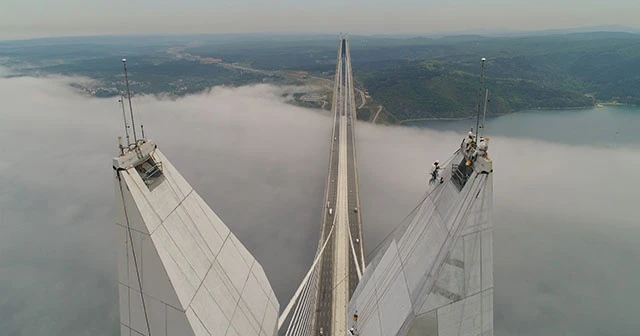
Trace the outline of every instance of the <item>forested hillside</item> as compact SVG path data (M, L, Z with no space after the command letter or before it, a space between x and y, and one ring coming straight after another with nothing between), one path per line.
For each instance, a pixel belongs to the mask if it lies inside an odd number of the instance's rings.
M478 109L480 58L486 57L486 86L490 91L489 115L536 108L566 108L592 106L602 102L640 105L640 34L601 32L511 37L453 36L436 38L424 37L403 38L350 36L352 66L358 86L367 90L372 96L361 116L373 117L379 107L383 105L381 119L393 122L422 118L456 118L474 115ZM331 79L335 70L337 36L325 35L277 36L279 35L228 35L97 37L66 38L0 42L0 64L10 67L15 75L54 74L86 76L97 80L97 84L87 91L99 96L112 96L122 92L120 57L126 55L130 63L132 85L135 92L182 95L201 91L216 85L242 85L253 83L302 84L293 72L305 71L317 76ZM245 68L273 70L267 74L241 70ZM239 70L221 66L216 62L239 65Z
M598 102L613 102L640 105L640 36L620 33L593 33L543 37L497 38L469 37L457 39L442 39L440 45L424 45L419 58L389 61L360 62L354 69L356 76L377 102L384 105L398 120L419 118L463 117L475 114L477 106L479 87L480 57L487 57L486 68L486 86L491 92L489 114L498 114L533 108L565 108L591 106ZM427 58L429 49L432 57Z

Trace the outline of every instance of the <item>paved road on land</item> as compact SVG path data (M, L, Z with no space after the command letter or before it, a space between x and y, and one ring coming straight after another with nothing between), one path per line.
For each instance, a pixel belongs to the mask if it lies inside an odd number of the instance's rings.
M378 109L372 121L372 122L374 125L382 109L382 105L381 104L378 108Z
M366 96L364 92L360 89L354 89L359 92L361 99L361 103L357 108L357 109L361 109L366 103Z

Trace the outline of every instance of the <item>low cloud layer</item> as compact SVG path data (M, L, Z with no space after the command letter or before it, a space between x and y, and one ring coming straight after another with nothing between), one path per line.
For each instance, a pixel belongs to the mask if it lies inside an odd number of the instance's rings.
M635 212L640 181L636 173L640 165L640 151L629 147L613 149L557 144L540 141L498 137L491 137L490 152L494 162L494 214L495 334L499 336L516 335L636 335L640 322L635 316L640 309L640 295L637 290L640 279L640 248L637 242L640 230ZM373 244L386 236L414 206L423 193L428 167L435 159L446 160L462 138L459 133L429 131L396 127L376 127L361 124L358 129L359 140L358 147L363 219L366 229L367 250L372 250Z
M0 140L3 144L0 165L0 209L2 213L0 247L0 324L8 335L114 335L118 328L115 257L113 249L113 190L110 157L117 152L115 136L123 133L117 99L86 98L68 86L72 78L0 78L0 99L5 103L0 113ZM495 137L490 148L496 163L495 188L495 215L496 335L603 335L635 335L640 325L635 316L640 307L637 285L640 281L640 249L635 241L640 232L633 215L635 190L640 190L637 169L640 165L640 151L631 148L611 149L561 145L537 141ZM217 88L210 92L173 101L146 97L135 98L136 123L145 125L145 131L264 266L283 306L298 284L316 251L327 165L331 120L326 113L289 106L281 96L287 90L263 85L233 89ZM414 207L424 188L428 166L435 159L445 160L459 142L461 134L412 128L380 127L359 123L357 130L362 209L368 252Z
M111 159L117 152L116 136L122 134L121 108L116 99L96 99L82 96L67 85L77 79L61 78L14 78L0 80L0 99L6 103L0 117L0 140L3 144L3 158L0 165L1 207L3 215L0 249L0 309L0 325L11 334L48 335L113 335L118 326L115 256L113 245L113 188ZM208 93L174 101L143 97L134 99L137 125L144 124L147 136L154 139L173 163L265 267L282 303L291 295L313 258L317 244L330 140L330 118L323 114L285 104L282 97L286 90L266 86L231 89L217 88Z

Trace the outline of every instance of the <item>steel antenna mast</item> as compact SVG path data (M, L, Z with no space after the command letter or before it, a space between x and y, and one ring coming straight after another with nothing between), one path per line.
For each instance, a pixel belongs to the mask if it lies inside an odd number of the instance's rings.
M484 85L484 69L486 58L482 58L480 82L480 87L478 95L477 114L476 133L479 133L479 128L481 109L481 101Z
M137 145L137 138L134 119L134 114L133 114L131 98L129 82L128 81L128 77L126 65L126 60L124 57L122 60L123 64L125 77L127 92L128 101L130 110L132 127L133 131L134 141Z

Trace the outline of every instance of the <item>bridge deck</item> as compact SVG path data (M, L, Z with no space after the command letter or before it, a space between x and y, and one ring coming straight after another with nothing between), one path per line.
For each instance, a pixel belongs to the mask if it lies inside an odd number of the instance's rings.
M356 118L354 92L351 70L348 40L340 39L335 80L333 105L334 121L329 170L326 189L325 210L323 215L321 244L326 240L333 224L336 226L324 252L320 264L314 331L314 335L319 335L322 329L322 336L335 335L344 335L347 328L346 306L359 281L358 271L362 272L364 265L362 225L361 221L358 188L354 126Z

